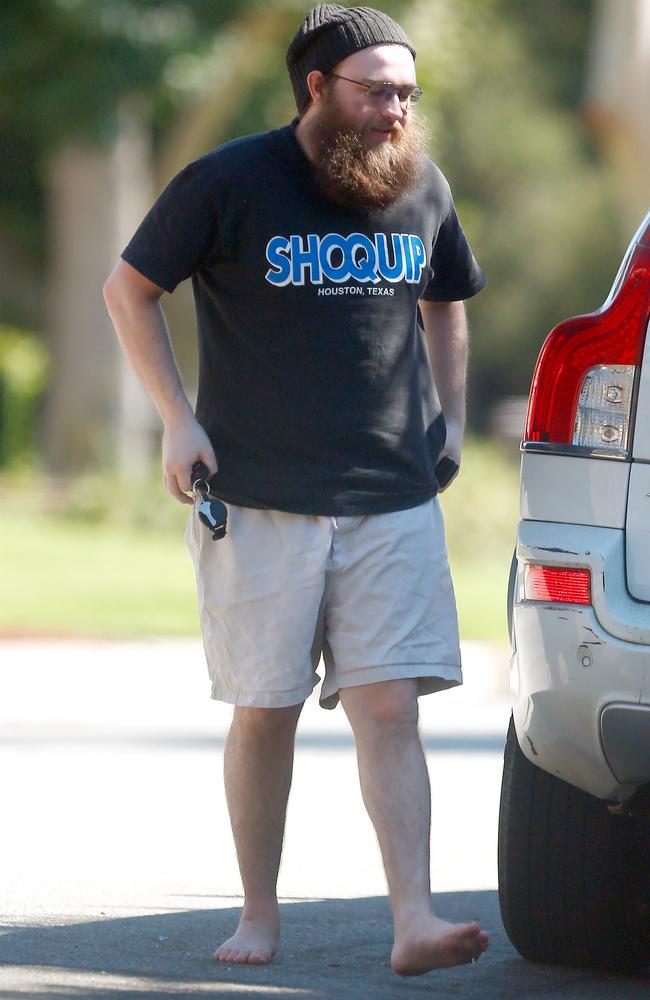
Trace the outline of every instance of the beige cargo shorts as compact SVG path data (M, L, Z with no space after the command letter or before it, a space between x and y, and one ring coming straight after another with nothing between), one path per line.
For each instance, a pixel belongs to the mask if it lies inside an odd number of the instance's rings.
M306 515L228 505L228 527L225 537L215 542L193 509L185 536L195 566L201 627L214 699L241 706L284 707L302 703L321 679L317 671L322 658L324 676L319 700L322 708L336 707L339 689L399 678L417 678L419 695L462 684L456 607L445 546L443 520L437 498L417 507L389 513L338 517Z

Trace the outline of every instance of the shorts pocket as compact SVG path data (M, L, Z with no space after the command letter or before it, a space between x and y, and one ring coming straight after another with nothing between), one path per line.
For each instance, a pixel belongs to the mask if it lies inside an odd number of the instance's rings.
M187 523L184 534L185 543L191 553L197 548L199 543L198 534L198 515L196 507L196 504L194 504L190 513L189 514Z

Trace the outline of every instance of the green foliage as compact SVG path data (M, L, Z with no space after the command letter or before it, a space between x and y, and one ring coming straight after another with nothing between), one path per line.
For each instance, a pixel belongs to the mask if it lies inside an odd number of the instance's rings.
M4 0L0 18L0 144L4 152L0 165L0 227L13 245L42 265L43 261L43 187L45 162L52 151L70 140L108 146L116 135L116 113L123 99L135 99L147 108L152 128L164 131L187 97L173 71L180 60L196 59L199 63L209 55L216 36L242 12L268 7L268 0L143 0ZM294 8L293 0L274 0Z
M0 466L14 465L29 460L33 453L39 402L45 385L48 368L48 357L44 347L35 335L12 329L0 327Z
M136 92L150 96L165 85L164 73L170 59L178 54L201 50L215 33L243 8L252 6L244 0L222 0L207 5L199 0L32 0L5 0L3 7L3 58L0 64L0 118L5 126L28 128L48 148L71 135L100 138L110 136L115 108L122 97Z
M593 0L502 0L501 9L517 26L538 70L537 75L537 86L540 94L562 107L576 107L584 94L585 55L594 9Z

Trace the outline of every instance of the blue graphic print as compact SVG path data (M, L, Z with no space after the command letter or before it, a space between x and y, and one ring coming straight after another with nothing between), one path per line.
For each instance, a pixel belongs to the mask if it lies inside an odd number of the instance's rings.
M379 232L372 239L362 233L353 233L347 236L331 233L321 238L317 234L282 236L270 238L266 248L266 259L271 266L265 276L266 280L279 288L290 284L300 286L307 284L322 285L325 279L340 284L353 280L361 283L398 282L419 283L428 259L422 239L416 234L392 233L389 237Z

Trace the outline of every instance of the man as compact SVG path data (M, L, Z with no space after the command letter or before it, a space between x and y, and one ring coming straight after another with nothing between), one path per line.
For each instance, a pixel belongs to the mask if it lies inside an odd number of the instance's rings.
M422 151L412 106L418 97L413 46L398 23L373 8L320 4L307 14L286 55L299 116L291 126L227 143L187 167L172 181L141 225L105 286L105 298L123 347L162 416L164 480L172 497L190 504L190 469L199 460L209 469L212 493L227 504L227 535L216 542L194 511L186 535L196 568L203 634L214 697L235 705L224 761L226 791L246 901L238 929L214 954L222 962L267 963L278 949L280 923L276 887L293 759L294 733L302 705L319 678L314 671L322 652L326 669L320 704L332 709L340 698L355 735L363 798L378 835L394 919L393 970L406 976L476 960L489 944L477 923L451 924L433 914L429 875L430 796L426 764L417 728L417 696L461 683L456 614L437 499L436 463L442 456L459 463L464 422L466 331L463 300L479 291L485 280L462 234L446 180ZM174 364L159 298L187 276L192 278L199 334L200 374L195 418Z

